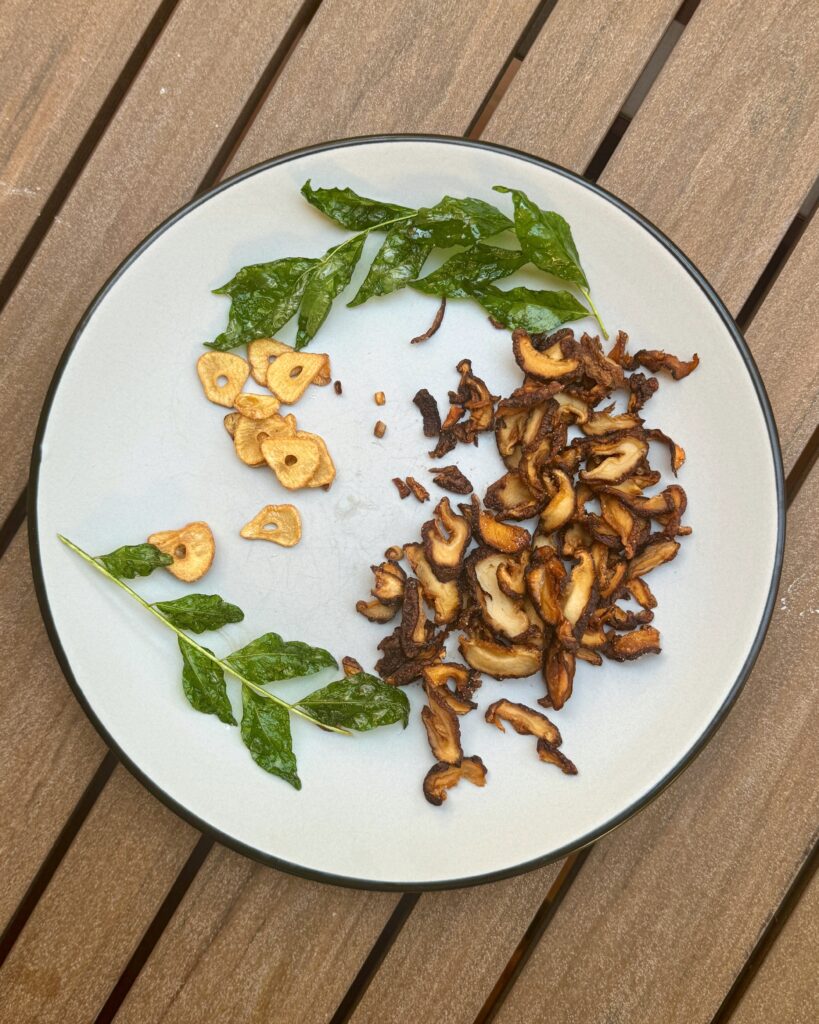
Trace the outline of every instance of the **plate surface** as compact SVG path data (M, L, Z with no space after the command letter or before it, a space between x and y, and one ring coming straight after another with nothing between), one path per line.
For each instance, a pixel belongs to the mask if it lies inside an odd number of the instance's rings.
M340 142L289 155L231 180L172 217L123 264L89 310L57 372L35 446L31 525L35 580L52 641L72 686L98 728L142 780L177 811L240 850L292 871L353 886L429 888L468 884L515 873L576 848L609 830L655 795L700 748L734 700L762 641L778 577L783 535L781 462L767 399L743 341L708 285L663 236L622 204L566 172L512 151L455 140L403 137ZM678 384L664 378L646 416L685 446L689 458L681 473L694 532L674 562L651 575L664 653L628 665L578 666L573 698L555 717L580 775L573 778L539 762L529 739L488 727L479 711L462 720L464 750L482 755L489 772L486 789L461 784L440 809L425 803L420 785L431 759L418 715L423 695L411 687L412 723L345 739L292 722L303 788L299 793L254 765L235 730L189 708L182 693L175 639L57 542L57 531L96 553L199 518L209 521L217 538L217 560L197 590L220 594L244 607L246 620L205 639L222 654L269 630L354 656L371 669L384 628L368 623L352 610L371 585L370 567L389 545L415 539L432 506L399 500L389 479L398 474L427 479L428 449L411 396L425 385L444 403L459 359L467 355L495 394L507 394L520 380L506 332L495 331L475 304L452 301L438 335L421 346L407 341L427 327L438 303L408 289L348 311L341 297L312 347L329 353L344 396L316 387L294 408L301 426L325 436L339 471L332 490L296 493L305 535L295 549L242 540L237 531L264 503L292 500L269 472L249 470L236 459L221 421L225 410L204 400L193 366L201 347L225 325L228 300L210 294L242 265L292 255L317 255L347 235L303 201L298 190L306 178L409 205L434 204L443 194L480 196L507 209L509 198L490 191L496 182L519 188L569 220L599 309L609 328L628 330L632 345L701 356L698 372ZM480 493L503 471L492 440L452 453ZM485 683L478 696L482 708L501 696L533 704L544 684L536 679ZM187 588L163 572L134 584L153 600L181 595ZM282 695L292 700L335 675L279 684ZM354 289L379 241L371 238L352 285ZM652 462L669 478L668 456L653 449ZM389 424L383 441L371 435L377 417ZM376 389L388 395L383 410L373 404ZM238 710L238 684L228 684ZM279 336L292 342L292 323ZM522 273L502 286L528 281Z

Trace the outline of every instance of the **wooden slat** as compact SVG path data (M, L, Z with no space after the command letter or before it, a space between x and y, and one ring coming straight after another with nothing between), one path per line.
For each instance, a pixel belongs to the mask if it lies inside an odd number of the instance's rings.
M551 865L526 875L486 886L422 896L351 1019L354 1024L383 1024L387 1007L390 1024L472 1024L514 950L558 876L560 865Z
M93 1020L143 933L146 922L143 914L134 912L135 906L157 909L198 838L196 831L175 820L173 830L167 827L173 816L120 766L113 775L0 972L0 1004L3 1020L19 1024Z
M465 131L537 5L537 0L438 0L421 11L416 5L388 0L325 0L299 45L297 59L289 62L252 126L231 168L231 173L268 156L329 139L382 132L428 132L458 135Z
M771 401L779 430L786 473L791 470L819 422L819 345L816 341L816 325L819 320L819 289L804 286L815 277L819 261L819 216L815 216L776 281L764 304L755 317L747 333L747 339L755 355Z
M819 1018L819 875L817 875L803 895L752 982L730 1020L731 1024L770 1024L779 1020L791 1024L814 1024Z
M0 860L3 867L3 883L0 887L0 932L4 928L23 896L39 866L105 754L105 748L63 678L46 637L31 584L26 535L20 531L0 563L0 662L4 667L0 701Z
M789 515L789 542L774 624L745 691L716 737L682 778L650 807L595 847L498 1016L498 1024L527 1020L541 1007L549 1005L556 1019L598 1024L616 1019L688 1024L710 1021L817 835L819 792L816 746L819 718L815 671L819 650L816 616L819 605L819 467L804 485Z
M30 434L48 377L82 309L118 261L159 220L190 195L204 175L298 7L297 0L238 2L186 0L177 10L100 145L0 321L5 353L0 388L4 406ZM0 764L5 768L0 796L4 837L0 919L5 922L99 763L104 750L56 668L33 595L25 552L26 538L21 531L2 563L4 699L10 710L0 717ZM7 420L2 433L3 446L11 446L15 428ZM212 58L212 38L221 36L219 61ZM14 498L7 489L2 495L7 502Z
M482 136L489 141L526 149L582 174L678 8L678 0L664 0L648 4L643 0L580 0L561 0L552 12Z
M703 0L601 178L601 184L621 196L665 230L706 275L734 314L739 309L817 177L819 166L819 24L814 0L788 0L773 5L765 0Z
M33 6L29 0L5 0L0 17L0 222L0 274L4 270L39 215L54 186L98 112L161 0L42 0Z
M4 356L0 370L0 401L4 455L0 469L0 521L6 516L23 487L40 405L58 359L81 314L118 262L160 221L193 195L301 6L302 0L231 2L182 0L152 53L9 302L0 319L0 342Z
M184 1024L193 1021L216 1020L239 1024L263 1021L321 1024L329 1020L399 899L396 894L367 894L299 879L261 866L219 846L210 855L142 973L116 1017L118 1024L143 1024L148 1021Z

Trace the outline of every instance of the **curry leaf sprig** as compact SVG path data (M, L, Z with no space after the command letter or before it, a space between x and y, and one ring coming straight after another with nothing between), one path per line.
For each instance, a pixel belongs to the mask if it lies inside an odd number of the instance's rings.
M228 326L206 346L225 351L257 338L273 336L298 313L296 349L306 347L328 317L332 304L351 280L370 232L381 229L387 233L349 307L359 306L374 296L385 295L406 286L443 298L474 298L502 325L539 332L594 314L604 336L608 337L597 310L568 223L557 213L540 209L524 192L495 185L496 191L512 194L514 221L483 199L445 197L433 206L415 209L361 196L349 188L313 188L309 179L300 190L307 201L342 227L356 232L318 258L290 257L244 267L228 282L214 292L231 298ZM491 283L511 275L528 263L577 288L589 304L589 309L569 291L538 290L522 287L504 291ZM434 248L462 248L427 278L419 275ZM514 229L521 249L487 245L483 240Z
M337 668L337 662L328 651L297 641L285 641L276 633L267 633L222 659L184 632L200 633L243 620L242 610L217 595L189 594L175 600L149 603L123 581L170 564L173 560L150 544L120 548L107 555L94 557L60 534L60 541L132 597L135 601L176 634L182 658L182 688L190 704L201 713L213 714L229 726L237 724L227 692L225 674L232 676L242 684L242 704L241 737L258 766L282 778L297 789L301 788L290 728L290 715L297 716L327 731L349 735L349 730L362 731L399 722L408 724L409 702L404 692L362 672L329 684L291 704L264 687L273 682L310 675L327 668Z

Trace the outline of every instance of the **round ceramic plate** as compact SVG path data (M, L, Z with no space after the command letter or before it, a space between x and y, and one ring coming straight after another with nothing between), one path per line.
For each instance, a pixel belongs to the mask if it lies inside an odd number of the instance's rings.
M243 852L299 874L364 887L429 888L464 885L520 872L586 844L624 820L658 793L703 745L734 701L761 644L776 587L783 539L782 472L771 412L755 366L727 311L695 268L663 235L614 197L557 167L508 149L443 138L400 137L353 140L311 148L248 170L193 202L156 230L113 275L81 323L57 372L44 412L34 454L31 532L35 575L47 627L66 675L95 725L141 781L182 816ZM479 197L508 208L508 197L490 191L496 182L523 189L542 206L559 211L570 222L600 313L610 329L626 329L633 345L701 357L699 370L679 384L665 378L646 415L685 447L688 459L679 477L689 496L687 521L694 528L675 561L651 575L664 651L629 664L578 665L573 698L555 717L579 774L573 778L537 760L533 740L487 726L482 709L502 696L532 704L544 693L541 679L483 682L479 711L461 720L464 750L481 755L489 771L485 789L462 783L440 808L425 802L420 783L432 761L419 716L423 694L410 686L411 723L345 738L294 720L293 737L303 788L299 792L255 766L235 729L189 708L182 693L178 649L172 636L56 540L59 531L96 554L195 519L210 522L218 543L214 566L196 590L219 593L246 610L244 621L204 640L223 654L270 630L374 665L378 640L389 629L369 623L353 610L371 586L370 568L390 545L416 539L433 506L399 500L390 478L411 474L428 483L429 449L411 396L426 386L445 404L459 359L469 357L494 394L506 394L521 382L506 332L496 331L475 303L451 301L439 333L424 345L407 343L430 324L438 302L408 288L355 309L344 308L380 239L371 238L348 293L338 300L312 348L329 354L344 396L314 386L294 409L301 427L324 435L339 471L331 491L284 492L271 473L239 463L221 421L225 410L205 400L194 369L202 344L224 328L229 301L210 292L243 265L291 255L318 255L347 235L303 201L298 189L309 177L315 186L347 185L361 193L413 206L432 205L444 194ZM302 512L303 540L293 550L241 539L238 529L266 503L294 500ZM461 446L453 456L481 494L503 469L489 436L476 448ZM187 587L161 571L134 585L152 600L180 596ZM279 683L280 694L292 700L338 675ZM651 459L669 477L668 455L661 449ZM382 441L372 435L378 417L389 425ZM229 680L230 697L239 713L239 685ZM377 389L388 397L382 410L372 400ZM502 287L532 280L521 273ZM279 335L292 341L293 323Z

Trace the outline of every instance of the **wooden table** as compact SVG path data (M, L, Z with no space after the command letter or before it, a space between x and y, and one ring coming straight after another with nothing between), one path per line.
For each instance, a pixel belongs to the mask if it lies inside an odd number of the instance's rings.
M819 654L819 437L819 218L812 219L819 165L819 6L809 0L485 0L6 0L0 13L0 287L1 517L0 912L0 1021L328 1022L435 1024L554 1021L569 1024L815 1022L819 1017L819 803L817 665ZM197 192L259 160L331 137L405 131L468 135L519 147L599 180L667 231L709 277L745 331L775 407L788 477L788 541L781 589L768 639L744 693L716 737L691 768L649 808L589 849L531 874L471 890L405 896L330 888L259 866L201 836L149 795L106 751L57 669L40 620L29 573L24 496L32 437L48 382L76 321L113 268L152 227Z

